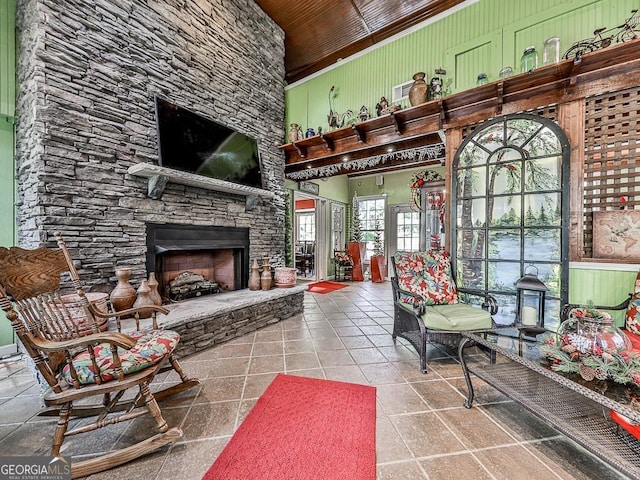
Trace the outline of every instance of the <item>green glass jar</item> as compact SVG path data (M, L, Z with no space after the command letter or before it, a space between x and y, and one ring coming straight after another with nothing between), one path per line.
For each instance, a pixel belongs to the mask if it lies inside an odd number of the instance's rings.
M538 56L535 46L528 46L524 51L521 58L521 73L530 72L537 68L538 64Z

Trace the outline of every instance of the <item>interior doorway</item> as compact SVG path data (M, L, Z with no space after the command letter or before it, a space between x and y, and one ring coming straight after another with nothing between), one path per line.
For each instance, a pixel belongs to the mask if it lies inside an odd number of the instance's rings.
M325 242L322 236L323 227L326 223L322 216L324 200L309 194L295 191L294 196L294 203L293 228L295 264L298 280L306 280L315 281L326 277L326 262L322 262L322 246Z

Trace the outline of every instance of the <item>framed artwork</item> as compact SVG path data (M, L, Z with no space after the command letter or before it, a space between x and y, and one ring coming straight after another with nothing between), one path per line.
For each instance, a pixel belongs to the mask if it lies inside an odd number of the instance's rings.
M320 194L319 193L319 185L315 183L306 181L302 181L300 182L299 183L299 190L304 192L309 193L316 195Z
M593 254L594 258L603 258L634 261L640 260L640 210L617 210L615 211L603 211L593 212Z

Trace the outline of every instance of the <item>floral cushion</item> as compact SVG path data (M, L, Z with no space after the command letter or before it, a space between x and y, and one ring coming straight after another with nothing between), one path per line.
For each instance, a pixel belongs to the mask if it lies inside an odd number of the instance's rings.
M426 252L398 252L394 255L396 275L400 289L420 295L424 300L426 305L433 305L454 304L458 302L457 289L451 275L451 263L449 253L442 251L433 250ZM400 294L400 302L410 305L416 305L416 298Z
M638 274L635 282L633 294L628 306L625 317L625 329L640 336L640 272Z
M174 350L180 338L178 333L170 330L147 330L128 332L126 334L138 342L129 350L118 348L118 352L123 372L129 374L142 370L161 361ZM72 359L80 384L90 384L95 383L95 373L89 353L86 349ZM115 370L109 344L103 343L94 347L97 365L102 373L103 380L108 381L115 378ZM66 365L61 374L67 383L72 383L69 365Z

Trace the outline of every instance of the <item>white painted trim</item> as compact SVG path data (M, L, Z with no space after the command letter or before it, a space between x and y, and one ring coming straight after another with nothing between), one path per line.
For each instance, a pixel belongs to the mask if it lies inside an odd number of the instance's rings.
M403 37L411 34L425 27L430 24L434 23L467 7L480 1L481 0L466 0L461 3L439 14L381 41L371 46L344 59L338 60L336 63L314 73L302 79L285 86L285 91L298 86L308 81L367 54L395 41Z
M636 272L640 271L640 265L636 264L626 264L608 263L586 262L569 262L569 269L586 270L584 269L592 270L615 271L625 271Z

